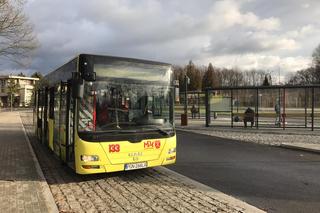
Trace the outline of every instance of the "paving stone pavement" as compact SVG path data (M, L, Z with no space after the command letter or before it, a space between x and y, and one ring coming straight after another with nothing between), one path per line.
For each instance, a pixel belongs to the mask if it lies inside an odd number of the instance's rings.
M20 117L18 112L0 112L0 193L0 212L55 212L56 209L53 200L51 204L47 199L52 194L47 194L51 190L45 188L46 183L37 169L36 164L33 158L32 151L30 148L21 123Z
M31 118L32 114L27 112L21 112L21 117L33 147L37 156L56 203L60 212L262 212L262 211L243 202L227 196L220 192L213 190L204 189L177 175L164 169L148 169L106 174L89 175L85 176L77 175L65 166L47 149L38 143L32 131L33 127Z

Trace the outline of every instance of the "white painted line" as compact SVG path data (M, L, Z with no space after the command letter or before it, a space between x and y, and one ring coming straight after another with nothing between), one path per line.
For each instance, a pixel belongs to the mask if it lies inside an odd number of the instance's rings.
M225 194L213 188L203 184L183 175L171 170L164 167L155 167L154 169L159 171L165 173L175 176L176 178L182 180L180 181L194 186L198 188L200 190L213 193L218 199L227 203L232 207L239 207L245 209L245 213L264 213L266 212L262 210L245 202L228 195Z
M52 195L51 191L49 187L42 171L40 165L32 147L30 141L28 137L25 129L23 125L20 113L19 111L19 116L21 124L24 134L26 140L33 159L33 162L34 160L36 170L41 180L40 183L45 200L45 202L50 213L57 213L59 212L56 204Z

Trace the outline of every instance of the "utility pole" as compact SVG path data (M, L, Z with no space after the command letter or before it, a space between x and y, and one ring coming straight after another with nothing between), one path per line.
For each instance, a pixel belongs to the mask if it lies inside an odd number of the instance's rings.
M278 81L279 80L278 84L280 85L280 66L278 66L278 71L279 77Z
M13 95L11 91L10 97L10 101L11 113L13 110L13 105L12 107L13 103L13 100L12 99Z
M184 109L184 114L186 114L187 116L188 110L187 112L188 104L188 98L187 100L188 96L187 98L188 87L188 83L189 79L187 75L185 75L184 84L185 82L185 100L184 104L185 102Z
M185 89L185 93L184 100L185 98L184 105L184 113L185 114L181 115L181 125L183 125L187 126L188 120L188 93L187 95L188 89L188 84L190 83L190 79L186 74L184 79Z

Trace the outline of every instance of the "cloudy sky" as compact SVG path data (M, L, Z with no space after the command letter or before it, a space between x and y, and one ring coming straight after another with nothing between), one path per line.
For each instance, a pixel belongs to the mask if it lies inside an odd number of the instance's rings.
M55 0L28 0L25 6L25 12L33 25L41 46L35 53L33 61L26 72L40 71L45 74L53 70L79 53L91 53L150 59L182 65L187 63L190 59L199 65L206 65L211 62L218 67L238 67L244 69L267 69L275 74L280 69L283 74L301 69L310 65L312 51L320 42L320 0L246 0L241 1L185 0L104 0L77 1ZM13 70L18 68L11 65Z

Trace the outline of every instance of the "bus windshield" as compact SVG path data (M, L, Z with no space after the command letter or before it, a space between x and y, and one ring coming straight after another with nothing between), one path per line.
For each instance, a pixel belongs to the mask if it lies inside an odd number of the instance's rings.
M155 74L142 69L138 69L125 72L129 69L115 70L108 72L105 66L95 66L97 78L96 82L85 82L84 89L84 95L79 104L79 113L78 132L105 132L128 133L132 133L148 131L157 131L164 134L168 131L172 131L172 116L173 108L171 100L172 96L171 93L172 89L170 85L170 76L167 72L171 71L170 69L159 71Z

